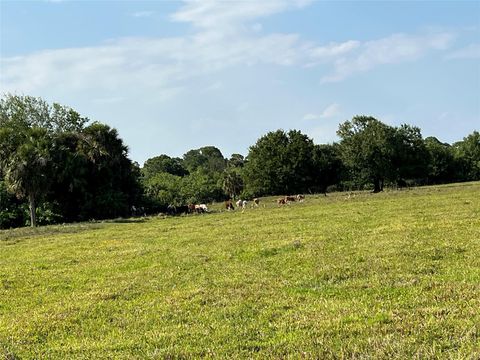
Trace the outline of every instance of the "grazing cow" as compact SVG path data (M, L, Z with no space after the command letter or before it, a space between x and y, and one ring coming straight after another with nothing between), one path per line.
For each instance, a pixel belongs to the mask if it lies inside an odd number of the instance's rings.
M305 196L301 194L300 194L296 195L296 197L297 201L302 202L305 200Z
M347 198L346 196L345 200L349 200L351 197L355 198L355 196L356 196L354 192L349 192Z
M190 210L188 205L184 205L176 207L177 211L177 214L187 214L191 211Z
M131 207L131 215L134 216L146 216L146 213L144 207L138 207L138 208L133 205Z
M243 203L241 199L240 199L236 201L236 206L240 208L241 206L242 208L242 203Z
M168 205L166 211L167 214L170 215L176 215L176 207L173 205Z
M225 201L225 206L226 210L231 211L229 210L234 210L234 207L231 199Z
M285 201L286 203L290 202L294 202L296 201L296 197L294 196L285 196Z
M254 198L253 201L253 206L258 207L259 205L259 200L258 198Z
M286 202L285 198L281 198L277 199L277 204L280 205L285 205L286 203Z
M169 205L167 208L167 214L170 215L176 215L185 214L189 213L189 207L186 205L179 206Z
M244 199L241 203L241 206L244 211L246 207L248 202L245 200Z
M204 213L208 212L208 206L207 208L206 204L198 204L200 205L195 205L195 211L198 213Z
M194 204L188 204L188 213L192 213L196 212L196 205Z

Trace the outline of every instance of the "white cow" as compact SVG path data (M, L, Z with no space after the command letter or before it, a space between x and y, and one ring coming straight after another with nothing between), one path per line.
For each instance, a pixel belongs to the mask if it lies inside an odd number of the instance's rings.
M198 204L200 205L195 205L195 210L197 213L201 213L208 212L208 208L206 204Z

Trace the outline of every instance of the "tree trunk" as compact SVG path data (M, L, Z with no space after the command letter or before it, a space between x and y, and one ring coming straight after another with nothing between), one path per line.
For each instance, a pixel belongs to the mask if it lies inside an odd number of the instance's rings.
M29 197L29 203L30 213L31 225L32 227L36 227L36 205L35 198L33 194L30 194Z
M381 180L377 178L375 178L373 182L374 182L374 191L372 192L377 193L382 191Z

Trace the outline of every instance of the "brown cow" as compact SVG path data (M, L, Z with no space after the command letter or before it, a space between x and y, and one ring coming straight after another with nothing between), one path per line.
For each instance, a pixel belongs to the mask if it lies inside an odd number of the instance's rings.
M234 210L234 207L231 199L230 199L226 201L225 202L225 206L226 210L231 211L229 210Z
M280 205L285 205L286 203L286 202L285 198L281 198L277 199L277 204Z
M294 202L296 201L296 197L294 196L285 196L285 202Z

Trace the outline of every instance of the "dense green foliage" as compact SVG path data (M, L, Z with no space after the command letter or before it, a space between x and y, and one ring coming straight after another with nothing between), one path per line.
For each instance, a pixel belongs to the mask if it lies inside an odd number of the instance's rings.
M169 205L173 205L177 206L192 203L197 203L210 202L221 199L225 196L222 187L223 174L227 171L227 161L223 156L219 149L212 146L188 151L183 157L183 159L173 158L173 159L166 155L161 155L147 160L142 169L142 183L145 190L145 193L150 200L148 212L163 210Z
M142 192L139 182L139 169L127 158L127 149L115 130L106 125L95 122L87 126L88 119L82 117L72 109L57 104L49 105L40 99L27 96L6 95L0 102L0 158L1 194L6 190L28 203L29 217L25 216L26 207L18 204L18 200L4 194L0 200L0 227L6 227L24 225L28 222L34 227L38 219L41 224L49 223L129 216L131 206L139 202Z
M350 197L343 193L333 193L328 196L308 196L304 202L278 208L273 198L260 200L261 207L240 212L217 211L207 215L136 219L115 223L93 223L0 231L0 357L8 359L129 359L138 358L167 359L213 357L223 359L247 358L270 359L441 359L478 359L480 355L480 202L478 197L480 186L478 182L379 193L359 192Z
M381 191L385 180L393 177L394 168L391 160L394 155L394 129L371 117L361 116L357 116L341 125L337 133L342 138L341 149L341 153L344 164L351 170L354 179L361 183L370 182L374 184L374 191L377 192Z
M339 144L333 144L315 145L313 153L313 159L314 165L312 177L314 185L313 192L326 194L328 187L339 183L346 178L345 173L345 166L342 161L340 155L340 149Z
M454 155L457 162L461 167L460 178L463 180L475 180L480 179L480 134L478 131L474 131L474 132L466 137L461 141L453 144L454 150Z
M80 130L87 120L70 108L55 104L51 106L41 99L28 96L17 96L8 94L0 99L0 174L4 179L6 187L19 198L26 198L29 204L30 222L32 226L36 226L36 214L38 204L45 196L51 184L53 175L52 171L54 166L51 157L54 150L54 138L60 133ZM1 207L0 211L5 211Z
M14 195L7 191L7 188L4 181L0 181L0 229L10 228L23 226L25 223L25 211L22 206L22 201L18 200Z
M281 130L269 133L259 139L255 145L250 148L247 162L244 167L244 172L246 188L249 193L257 195L301 193L309 191L313 184L314 179L312 178L314 166L313 157L314 146L313 141L299 131L292 130L287 133Z
M399 127L391 127L372 117L356 116L352 120L341 124L337 133L341 138L340 146L343 163L350 171L351 179L358 184L373 184L373 191L378 192L383 190L385 182L399 185L406 184L406 180L421 181L427 177L428 152L419 129L405 124Z
M97 122L91 123L72 109L58 104L49 105L44 100L27 96L5 95L0 101L0 194L0 228L14 227L39 222L40 224L110 218L166 212L170 205L179 206L238 198L246 199L269 195L288 195L304 193L326 193L333 190L369 189L379 193L385 186L394 187L480 180L480 134L476 131L453 145L443 143L433 137L423 139L419 128L405 124L398 127L392 127L372 117L358 116L341 124L337 132L341 140L333 144L316 144L306 135L297 130L270 132L261 137L251 146L248 155L232 154L229 160L214 145L189 150L180 158L173 158L165 154L149 158L141 168L128 159L128 150L115 129Z
M144 178L148 180L153 177L159 173L167 173L173 175L180 176L184 176L188 174L188 170L184 167L182 159L176 158L172 158L167 155L161 155L149 159L145 162L142 171Z

